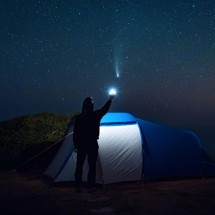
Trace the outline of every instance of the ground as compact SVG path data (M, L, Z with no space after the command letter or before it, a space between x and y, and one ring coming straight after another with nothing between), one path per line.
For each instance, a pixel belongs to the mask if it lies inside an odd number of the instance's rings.
M86 188L79 194L74 192L74 186L70 184L64 184L58 185L48 182L41 178L30 178L19 174L15 172L0 173L0 215L7 215L11 214L46 215L57 214L66 215L76 214L80 215L85 214L129 215L157 215L161 214L170 215L185 215L196 214L194 215L214 214L215 208L215 179L194 179L145 183L137 182L109 185L104 188L99 186L95 193L90 194Z

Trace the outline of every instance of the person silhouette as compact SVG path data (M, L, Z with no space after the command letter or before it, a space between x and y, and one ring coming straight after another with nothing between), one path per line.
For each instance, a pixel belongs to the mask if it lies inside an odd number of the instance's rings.
M75 182L76 192L81 192L82 177L83 171L83 167L86 157L88 157L88 163L89 169L87 179L88 187L90 192L96 191L95 187L96 171L96 165L98 154L98 147L99 149L98 143L100 128L100 122L103 116L108 112L113 100L114 96L112 94L108 100L102 108L94 111L94 102L92 97L86 97L83 102L82 111L75 119L74 126L73 140L77 154L77 160L75 174Z

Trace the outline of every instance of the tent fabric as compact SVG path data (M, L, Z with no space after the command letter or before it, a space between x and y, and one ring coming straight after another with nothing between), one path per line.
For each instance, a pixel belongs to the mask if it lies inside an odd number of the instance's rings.
M100 125L100 137L98 141L99 147L99 156L97 162L97 171L96 182L102 184L117 183L115 182L145 180L184 177L202 177L205 173L209 176L215 175L215 164L205 160L205 156L203 156L201 144L198 136L190 131L185 131L171 128L134 117L134 116L128 113L107 113L102 119ZM74 146L72 138L73 128L73 123L70 123L67 130L66 137L60 149L46 171L45 174L54 179L55 182L68 181L74 181L74 176L76 165L76 158L77 154L74 151ZM85 161L83 173L83 181L87 181L87 176L88 168L87 163Z
M142 131L143 140L144 160L144 177L145 179L173 177L194 176L201 176L202 172L202 157L199 142L196 141L196 137L191 133L188 132L170 128L149 122L137 119Z
M118 126L101 126L100 135L101 137L98 142L99 144L99 151L100 161L103 172L103 180L107 183L112 183L121 181L125 181L138 180L141 178L142 170L142 147L141 138L138 126L135 124L126 126L122 125Z
M58 152L49 166L45 172L45 175L47 175L52 178L56 178L56 176L60 174L62 169L66 165L66 161L67 162L74 151L74 146L72 138L73 130L73 124L70 124L65 135L66 137L62 143L62 144Z
M109 124L109 125L126 124L136 124L136 118L130 114L126 113L109 113L105 115L102 119L100 123L101 125L105 125Z

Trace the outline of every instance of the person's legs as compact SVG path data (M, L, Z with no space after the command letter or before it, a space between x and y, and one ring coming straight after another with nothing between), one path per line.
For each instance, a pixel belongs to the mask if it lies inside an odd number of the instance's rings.
M86 154L86 150L79 150L81 149L77 150L77 161L75 175L75 184L76 188L80 188L80 186L82 182L83 167L87 152Z
M88 162L89 166L88 179L88 184L89 188L93 188L95 187L96 173L96 165L98 154L98 148L95 147L95 148L90 149L88 152Z

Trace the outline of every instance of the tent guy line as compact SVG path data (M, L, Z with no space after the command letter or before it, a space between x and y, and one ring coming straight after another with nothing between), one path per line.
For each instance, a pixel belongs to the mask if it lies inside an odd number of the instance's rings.
M12 170L12 171L16 171L20 168L24 166L41 155L46 152L59 143L63 140L67 138L68 137L74 133L72 132L68 134L53 144L40 152L29 159L25 161L21 164Z

